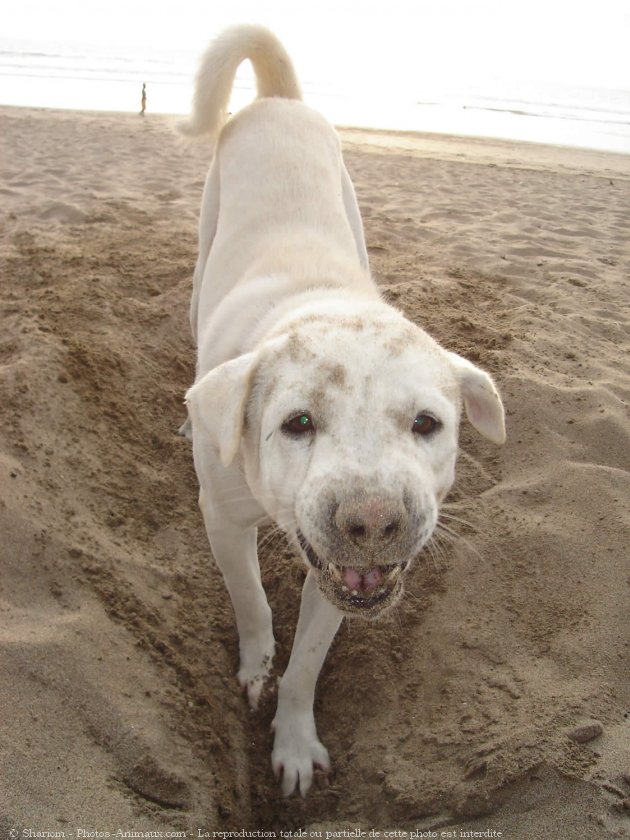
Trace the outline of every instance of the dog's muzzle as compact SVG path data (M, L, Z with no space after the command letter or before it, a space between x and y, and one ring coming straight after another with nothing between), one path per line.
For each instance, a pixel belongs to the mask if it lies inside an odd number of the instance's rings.
M403 492L392 494L364 484L350 493L336 493L330 488L325 496L321 496L318 515L310 518L322 523L313 545L301 529L296 532L297 541L309 564L318 574L318 583L321 591L333 604L347 613L373 617L391 606L402 593L404 574L412 558L416 556L428 535L427 528L428 519L410 493Z
M401 596L403 587L402 578L409 564L407 561L357 568L320 558L300 531L297 532L298 541L311 567L318 572L318 583L323 594L337 607L347 613L369 617L374 617L388 608Z

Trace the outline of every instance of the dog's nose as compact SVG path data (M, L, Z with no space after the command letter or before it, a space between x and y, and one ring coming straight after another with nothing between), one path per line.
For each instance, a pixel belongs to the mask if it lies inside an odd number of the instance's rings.
M402 500L385 497L357 494L343 499L336 510L335 523L339 531L356 546L364 550L377 550L386 545L398 536L406 523L407 514Z

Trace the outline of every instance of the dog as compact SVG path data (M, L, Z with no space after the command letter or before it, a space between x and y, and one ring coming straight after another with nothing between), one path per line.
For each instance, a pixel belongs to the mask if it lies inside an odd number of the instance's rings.
M505 439L504 408L490 375L443 347L382 299L370 273L360 212L335 130L322 116L304 104L292 62L279 40L262 26L236 26L218 37L203 56L196 80L192 114L182 129L187 135L212 137L214 150L201 204L198 259L194 274L190 321L198 350L196 378L186 398L203 517L213 555L223 575L233 605L239 637L239 682L256 708L274 656L272 617L261 581L257 555L257 527L270 521L280 527L307 569L297 627L288 666L279 682L271 764L285 795L308 792L315 767L330 770L329 754L318 738L313 712L315 684L331 643L344 617L376 618L402 596L407 571L435 530L440 506L454 480L459 421L463 406L469 421L483 436L500 445ZM228 120L226 115L236 70L246 58L254 65L258 98Z

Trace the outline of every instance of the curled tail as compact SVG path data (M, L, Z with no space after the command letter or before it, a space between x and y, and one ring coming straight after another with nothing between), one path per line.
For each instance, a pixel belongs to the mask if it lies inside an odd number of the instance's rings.
M302 96L291 59L277 37L264 27L256 25L241 25L226 30L213 41L203 56L196 78L192 113L189 120L180 125L180 131L189 136L216 135L224 122L236 72L240 64L248 58L252 64L256 75L258 97L276 97L301 100Z

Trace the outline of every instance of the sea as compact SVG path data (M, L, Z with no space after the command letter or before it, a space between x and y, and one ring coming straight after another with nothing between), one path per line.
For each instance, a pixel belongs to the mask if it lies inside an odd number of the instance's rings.
M305 100L326 115L335 125L494 138L630 153L630 90L584 86L495 79L475 83L468 81L417 85L409 78L395 90L380 95L378 90L366 90L358 83L345 82L342 75L335 83L314 77L301 79ZM0 104L44 108L129 112L139 111L142 85L146 84L148 113L188 114L199 53L178 49L96 45L67 42L0 38ZM253 98L255 86L251 69L244 63L237 76L231 107L235 111Z

